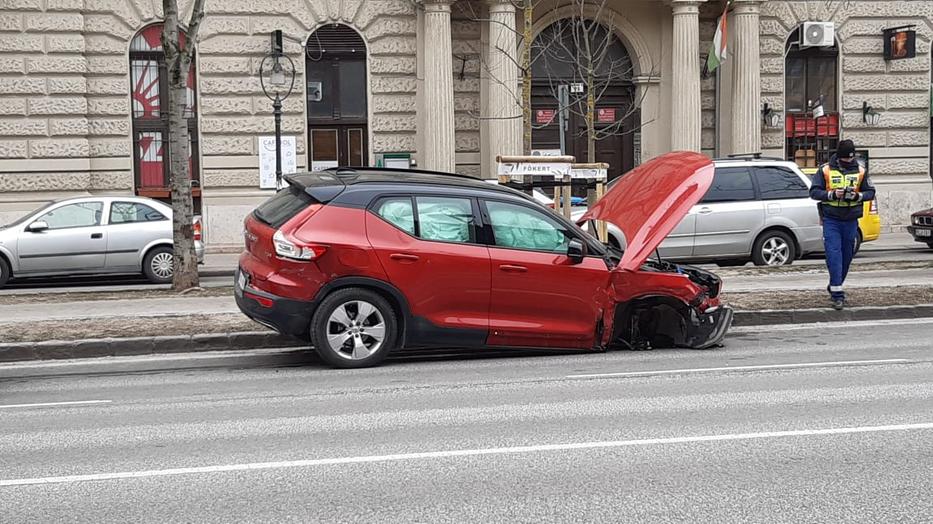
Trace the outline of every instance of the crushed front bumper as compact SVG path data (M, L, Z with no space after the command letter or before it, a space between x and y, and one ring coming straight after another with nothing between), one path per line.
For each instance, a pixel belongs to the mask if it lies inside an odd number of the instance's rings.
M691 317L687 327L686 340L686 346L695 349L706 349L720 345L732 323L734 312L730 306L719 306L701 313L694 308L690 309Z

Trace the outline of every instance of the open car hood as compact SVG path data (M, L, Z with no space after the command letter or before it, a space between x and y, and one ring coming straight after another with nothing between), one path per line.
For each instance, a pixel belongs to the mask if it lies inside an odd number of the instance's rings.
M598 202L583 215L580 221L603 220L612 223L621 229L627 241L627 246L617 269L632 271L638 269L656 248L700 199L705 195L713 180L714 165L708 157L693 152L672 152L653 159L623 175Z

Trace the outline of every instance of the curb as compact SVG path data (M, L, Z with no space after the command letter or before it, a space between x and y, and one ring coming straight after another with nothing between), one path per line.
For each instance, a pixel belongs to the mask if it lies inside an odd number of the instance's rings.
M860 321L933 317L933 304L923 304L908 306L877 306L857 307L836 311L828 308L787 310L735 311L733 321L733 326L757 326L783 324L806 324L826 322Z
M214 334L201 334L173 336L87 339L67 341L56 340L36 342L0 343L0 362L18 362L23 361L145 355L232 350L284 348L309 345L309 343L269 331L255 331ZM733 326L760 326L786 324L808 324L824 322L857 321L933 317L933 303L912 306L860 307L838 311L827 309L736 311L733 320Z

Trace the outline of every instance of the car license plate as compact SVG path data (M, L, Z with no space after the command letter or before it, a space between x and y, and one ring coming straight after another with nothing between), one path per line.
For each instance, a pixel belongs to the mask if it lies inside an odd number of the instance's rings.
M919 229L915 230L915 232L918 237L929 237L933 236L933 230L923 229Z
M246 288L248 281L248 275L243 272L239 272L238 276L237 285L238 289L242 290Z

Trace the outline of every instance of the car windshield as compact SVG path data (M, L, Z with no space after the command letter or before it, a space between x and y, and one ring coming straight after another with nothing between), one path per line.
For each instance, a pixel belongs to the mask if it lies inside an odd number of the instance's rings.
M20 225L24 223L31 217L55 204L57 202L50 202L41 207L36 209L29 212L17 219L12 222L5 224L0 224L0 229L4 229Z

